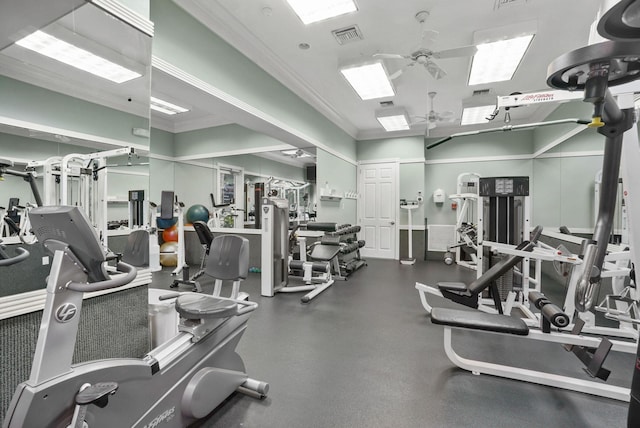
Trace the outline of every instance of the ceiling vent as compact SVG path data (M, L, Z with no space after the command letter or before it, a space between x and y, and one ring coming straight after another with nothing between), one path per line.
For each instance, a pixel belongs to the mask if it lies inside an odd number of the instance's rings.
M472 96L478 96L485 95L489 94L490 90L491 89L483 89L481 90L474 90L472 94Z
M394 106L394 102L390 100L388 101L382 101L379 103L381 107L390 107Z
M351 26L331 31L332 33L338 43L342 45L354 42L363 39L362 33L356 25Z

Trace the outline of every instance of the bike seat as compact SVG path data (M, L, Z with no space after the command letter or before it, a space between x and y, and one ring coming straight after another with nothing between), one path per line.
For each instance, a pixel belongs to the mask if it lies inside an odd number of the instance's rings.
M176 311L184 318L189 319L205 319L226 318L237 314L237 303L231 300L200 294L183 294L178 297L175 304Z

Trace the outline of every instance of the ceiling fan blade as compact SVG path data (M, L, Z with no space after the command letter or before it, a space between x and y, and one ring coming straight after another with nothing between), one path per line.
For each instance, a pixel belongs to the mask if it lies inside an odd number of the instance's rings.
M378 53L377 53L372 56L376 58L393 59L410 59L410 56L406 56L398 54Z
M432 61L428 61L428 62L424 64L424 66L431 75L436 79L440 79L446 76L447 74L444 70L440 68L437 64Z
M403 69L400 69L390 75L389 78L390 80L394 80L402 75L403 71Z
M466 46L435 52L433 52L432 56L439 59L444 58L464 57L476 55L475 54L477 51L477 47L473 45Z

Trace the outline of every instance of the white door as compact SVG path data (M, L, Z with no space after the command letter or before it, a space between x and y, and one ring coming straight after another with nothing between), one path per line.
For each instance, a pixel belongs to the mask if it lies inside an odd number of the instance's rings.
M396 163L378 163L374 164L361 164L358 168L358 186L360 196L358 210L359 223L362 227L361 236L367 244L361 249L361 256L366 257L393 259L397 258L396 250L397 242L397 208L399 204L396 194L397 190L397 174L398 168Z

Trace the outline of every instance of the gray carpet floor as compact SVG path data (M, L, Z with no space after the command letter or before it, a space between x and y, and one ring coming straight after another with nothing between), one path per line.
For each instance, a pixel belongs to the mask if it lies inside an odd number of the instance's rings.
M426 283L471 279L476 273L436 261L420 262L413 266L402 266L396 261L370 260L368 265L343 282L339 281L309 304L300 304L301 293L278 294L273 298L260 297L259 274L252 274L241 286L259 305L238 348L251 377L269 382L271 388L268 397L262 401L235 393L195 427L291 428L368 427L626 427L627 403L485 375L477 376L457 368L446 357L443 347L443 328L431 323L414 288L415 281ZM454 331L454 345L461 355L587 378L578 359L558 346L515 337L464 331ZM604 366L612 370L609 383L626 387L630 385L634 356L612 353ZM170 282L168 275L162 271L155 277L153 287L165 288ZM456 305L435 297L429 301L436 305L452 307ZM212 291L212 284L204 280L205 293Z

